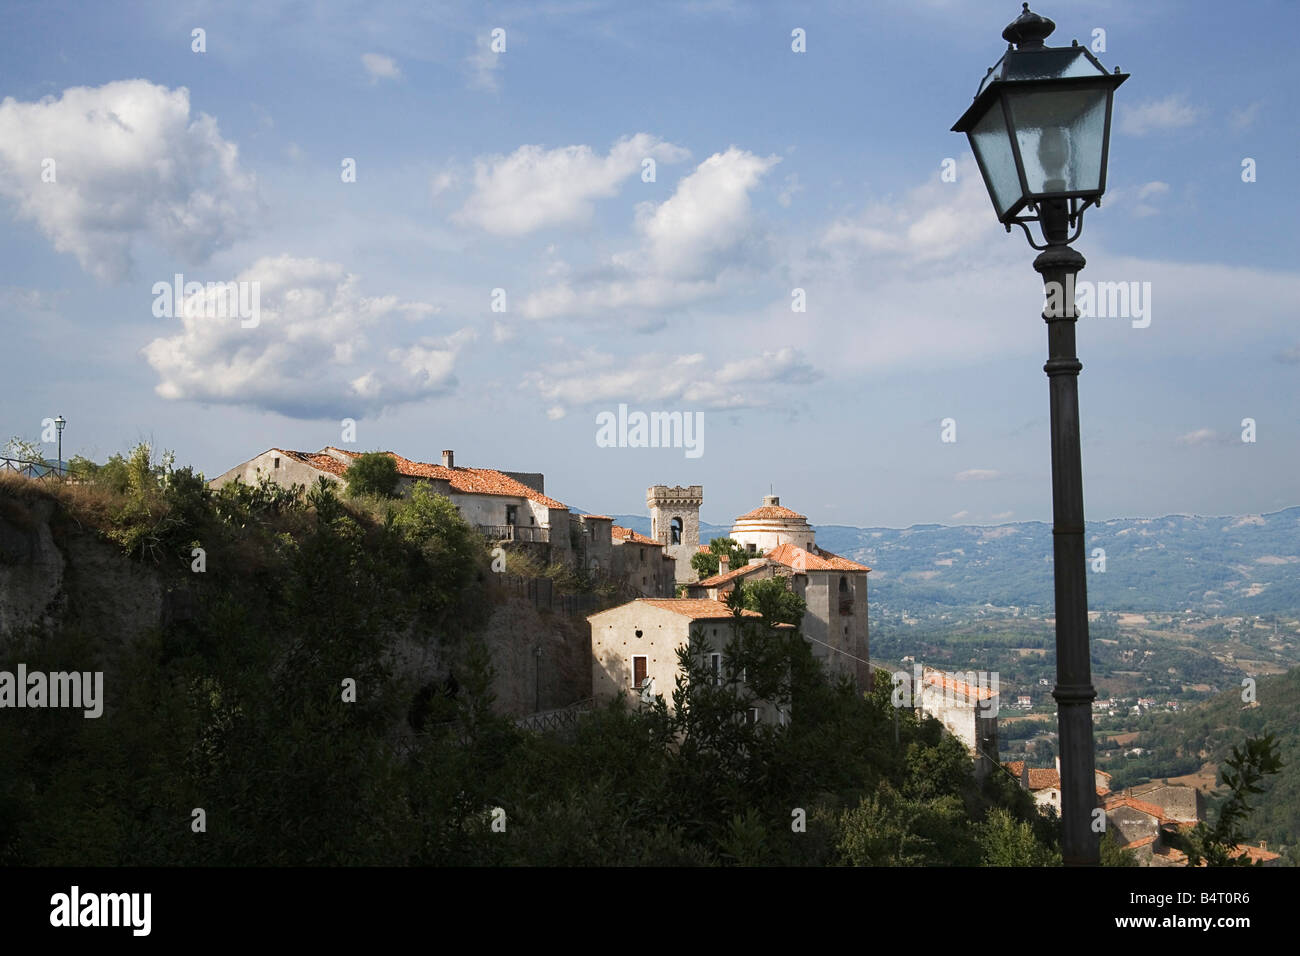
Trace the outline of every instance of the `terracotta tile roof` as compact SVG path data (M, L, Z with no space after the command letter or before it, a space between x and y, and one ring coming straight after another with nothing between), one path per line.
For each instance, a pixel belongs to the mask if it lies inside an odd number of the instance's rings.
M706 545L699 545L697 548L697 553L710 553L710 548Z
M1107 772L1099 770L1095 770L1095 774L1102 776L1109 780L1112 778L1112 775Z
M614 540L643 544L653 545L662 547L662 544L631 529L616 525L611 525L611 535Z
M870 572L870 568L834 554L814 545L811 550L806 550L786 542L763 555L790 568L801 567L805 570L862 572Z
M718 574L696 582L691 582L693 586L717 587L733 581L749 573L760 570L766 565L754 565L746 564L731 570L724 574Z
M1281 858L1279 854L1258 846L1239 844L1228 854L1235 860L1244 854L1253 862L1267 862Z
M439 465L413 461L391 452L384 452L394 459L399 474L414 478L425 478L448 481L453 491L465 494L496 495L527 498L553 509L567 509L567 505L547 496L500 472L492 469L459 467L449 468ZM354 459L362 454L329 446L324 452L333 451ZM314 457L328 458L329 454L323 453Z
M343 476L346 471L346 466L327 454L307 452L275 448L273 450L316 468L339 477Z
M1157 836L1153 835L1151 836L1143 837L1125 844L1122 846L1127 849L1133 849L1143 847L1154 843Z
M1187 855L1182 851L1171 847L1163 846L1152 851L1156 854L1169 860L1172 865L1186 865L1187 861Z
M1004 763L1001 765L1010 772L1014 776L1019 780L1023 775L1025 761L1016 761Z
M729 620L733 618L733 612L725 603L708 599L675 598L665 599L639 598L634 603L648 605L682 615L694 620ZM745 609L740 614L747 618L762 618L758 612Z
M587 514L578 516L584 520L607 520L612 521L612 516Z
M988 699L997 695L988 687L974 687L947 674L937 671L928 671L923 678L924 682L961 695L964 700L977 699Z
M1030 791L1053 788L1060 788L1060 779L1058 771L1054 768L1030 768L1028 772L1028 787Z
M779 519L794 519L803 521L807 520L805 516L779 505L764 505L738 517L735 522L750 520Z
M1128 796L1118 796L1110 795L1104 802L1104 807L1107 811L1123 807L1129 807L1154 817L1161 823L1172 822L1165 817L1163 809L1157 805Z

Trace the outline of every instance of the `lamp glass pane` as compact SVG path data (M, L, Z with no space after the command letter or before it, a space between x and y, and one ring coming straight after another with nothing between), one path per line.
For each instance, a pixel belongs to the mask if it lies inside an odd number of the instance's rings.
M1000 218L1021 198L1021 187L1001 102L995 99L989 108L970 132L971 142L978 159L990 185L994 206Z
M1030 194L1066 192L1077 193L1100 189L1101 166L1108 88L1086 88L1060 91L1042 90L1005 94L1025 168L1026 183Z

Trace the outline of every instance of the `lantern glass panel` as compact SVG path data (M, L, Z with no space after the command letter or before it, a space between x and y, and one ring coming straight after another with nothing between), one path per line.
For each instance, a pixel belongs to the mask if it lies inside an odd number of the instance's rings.
M1005 94L1024 167L1025 180L1029 194L1090 192L1100 190L1102 154L1109 90L1105 88L1084 88L1056 91L1009 92Z
M1021 199L1021 186L1001 103L996 99L970 132L971 141L989 185L998 216L1003 217Z

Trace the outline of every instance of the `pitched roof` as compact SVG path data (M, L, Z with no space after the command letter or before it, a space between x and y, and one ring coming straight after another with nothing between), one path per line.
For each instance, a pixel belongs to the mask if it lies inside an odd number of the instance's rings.
M424 478L447 481L453 491L465 494L497 495L528 498L549 508L564 509L568 506L535 490L519 481L493 469L457 467L449 468L441 465L412 461L390 451L384 453L393 458L399 474L413 478ZM328 451L338 452L352 459L360 457L360 453L329 446L323 452L313 458L329 458Z
M668 599L641 598L632 603L644 604L686 616L693 620L731 620L734 615L730 607L722 602L709 599L676 598ZM741 611L741 617L752 618L762 618L760 613L747 609Z
M736 518L736 522L751 520L778 519L794 519L806 522L806 517L790 509L777 505L764 505Z
M1041 789L1060 788L1061 783L1058 771L1054 768L1030 768L1028 772L1028 789L1032 791Z
M762 569L766 564L758 564L752 565L748 563L737 568L732 569L724 574L718 574L695 582L691 582L692 586L717 587L733 581L747 574Z
M1107 811L1123 807L1131 808L1154 817L1161 823L1170 822L1165 816L1162 808L1154 804L1128 796L1112 796L1105 798L1104 807Z
M1255 845L1239 844L1228 853L1231 858L1236 859L1244 854L1253 862L1268 862L1279 858L1280 854L1274 852Z
M1001 765L1018 779L1022 778L1025 762L1023 761L1005 762Z
M870 568L827 551L815 545L810 549L806 550L790 543L785 543L766 553L765 557L791 568L806 570L864 572L870 572Z
M662 547L662 544L631 529L616 525L611 525L611 535L612 539L625 542L653 545Z
M940 671L930 670L923 675L923 683L938 686L945 690L960 694L964 700L976 699L982 700L991 698L997 694L989 687L973 687L967 683Z
M298 461L339 477L344 476L347 467L331 456L321 453L313 453L277 448L272 451L277 451Z

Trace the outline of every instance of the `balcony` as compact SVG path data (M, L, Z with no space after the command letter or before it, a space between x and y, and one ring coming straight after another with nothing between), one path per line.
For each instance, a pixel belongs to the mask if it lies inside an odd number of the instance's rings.
M549 529L543 527L511 525L476 525L478 531L491 541L498 542L505 541L527 543L549 543Z

